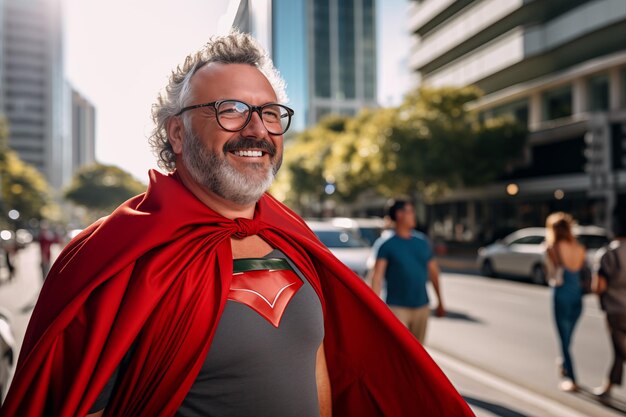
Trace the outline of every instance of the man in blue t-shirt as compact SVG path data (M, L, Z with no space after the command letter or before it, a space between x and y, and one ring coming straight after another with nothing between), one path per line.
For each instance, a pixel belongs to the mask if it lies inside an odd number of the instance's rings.
M390 237L382 237L380 242L375 243L374 247L378 247L375 264L371 276L372 287L376 294L380 295L383 284L383 276L387 284L387 292L386 301L396 316L416 337L420 342L424 344L427 322L430 312L426 283L431 280L438 300L436 314L440 317L445 315L439 284L439 268L433 257L432 249L426 237L421 233L414 231L416 225L414 207L409 201L398 200L389 208L389 216L394 223L395 233Z

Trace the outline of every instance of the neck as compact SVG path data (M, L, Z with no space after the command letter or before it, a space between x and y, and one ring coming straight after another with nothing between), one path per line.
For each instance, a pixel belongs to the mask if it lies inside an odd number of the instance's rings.
M184 185L203 203L210 208L221 215L229 219L242 218L253 219L256 204L252 204L247 206L242 206L225 199L217 194L196 182L183 164L177 165L176 172Z
M411 237L411 233L412 229L411 228L403 227L396 225L395 229L396 235L397 235L403 238L407 238Z

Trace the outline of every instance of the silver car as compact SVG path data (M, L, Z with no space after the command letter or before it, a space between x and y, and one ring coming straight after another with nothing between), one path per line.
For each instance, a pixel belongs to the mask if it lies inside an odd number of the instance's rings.
M366 262L371 250L370 245L351 230L334 225L329 221L318 221L308 220L307 224L313 231L323 244L343 263L358 275L363 278L367 275L367 269Z
M477 265L483 275L493 277L499 275L506 275L526 277L535 283L545 285L546 281L545 253L546 249L545 243L546 229L541 227L521 229L494 243L478 250ZM594 226L576 226L573 231L577 238L587 248L587 261L592 264L596 251L610 242L605 229Z

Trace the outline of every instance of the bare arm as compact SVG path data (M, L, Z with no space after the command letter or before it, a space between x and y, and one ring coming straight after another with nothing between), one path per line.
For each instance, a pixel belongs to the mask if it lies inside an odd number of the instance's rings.
M372 288L376 295L380 296L382 289L383 282L384 276L388 263L386 259L379 258L381 259L377 259L373 269L372 270L368 279L372 284Z
M596 294L600 295L604 293L606 291L607 287L607 281L605 277L599 274L594 274L592 282L592 291Z
M316 363L316 378L320 411L320 417L332 417L332 405L331 388L325 356L323 342L318 349Z
M103 415L104 411L104 410L105 409L101 410L95 413L89 414L85 417L100 417Z
M439 276L440 278L440 271L437 262L433 259L428 262L428 272L429 278L432 283L435 292L438 300L438 303L436 311L436 315L439 317L445 316L445 310L443 304Z

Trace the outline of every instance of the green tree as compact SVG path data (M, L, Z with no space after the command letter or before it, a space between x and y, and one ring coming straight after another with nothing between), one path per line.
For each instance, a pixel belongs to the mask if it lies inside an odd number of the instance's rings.
M449 188L480 186L494 180L505 172L506 167L521 157L526 137L526 129L510 118L493 119L488 122L481 121L476 113L467 110L467 105L481 97L481 91L474 87L444 88L433 89L423 88L408 96L398 110L398 136L401 147L399 166L401 175L410 175L417 179L418 191L428 194L436 193Z
M4 118L0 117L0 195L3 220L9 210L17 210L20 214L20 219L25 220L32 218L40 219L45 217L46 208L50 208L51 202L49 187L44 177L37 169L21 160L16 152L10 149L7 142L8 134L8 126Z
M99 214L105 214L128 199L145 191L146 186L132 177L129 173L115 166L100 164L93 164L82 168L74 175L70 185L66 190L64 194L65 198L78 205L83 206Z
M272 188L272 192L280 198L296 208L303 209L315 202L319 202L324 195L324 188L327 182L334 180L325 171L323 162L327 159L337 139L344 131L348 118L343 116L333 116L322 119L318 125L297 134L290 142L285 145L284 167L279 175L275 184Z
M481 97L481 92L474 87L456 88L420 89L408 95L398 108L366 109L353 118L334 116L328 117L315 126L298 134L286 151L286 173L282 177L290 182L290 187L281 187L292 200L301 204L320 199L326 182L330 180L336 184L336 193L331 197L344 202L352 201L365 191L373 189L382 195L415 194L430 197L456 187L470 187L483 185L503 174L508 166L521 155L526 135L525 130L511 119L501 118L483 122L476 113L468 110L467 105Z

